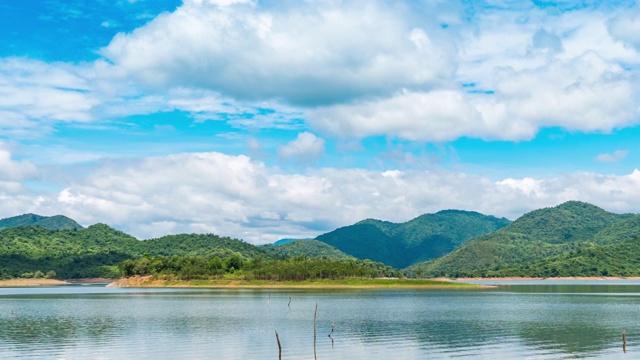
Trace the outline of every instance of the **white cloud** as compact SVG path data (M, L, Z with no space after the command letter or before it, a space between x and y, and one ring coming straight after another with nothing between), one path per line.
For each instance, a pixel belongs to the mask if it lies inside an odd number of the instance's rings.
M188 112L196 121L217 120L245 130L272 128L303 131L309 129L322 135L350 139L382 135L420 141L448 141L463 137L520 141L533 138L542 127L562 127L573 131L600 132L636 125L640 119L638 74L640 55L633 30L638 21L638 9L609 11L591 7L564 12L536 7L533 3L470 9L459 4L366 2L348 1L263 2L226 0L189 0L173 12L166 12L131 33L119 33L102 52L105 58L90 64L45 63L26 59L0 59L0 131L15 136L51 130L57 121L108 121L118 117L177 110Z
M612 19L608 22L610 34L617 39L630 46L640 49L640 11L637 9L622 13Z
M38 174L38 171L35 165L28 161L18 161L13 159L11 153L5 144L0 142L0 181L10 181L7 186L15 188L15 184L12 182L35 178Z
M371 136L387 135L412 140L423 140L442 141L455 139L470 133L480 133L485 125L477 110L469 104L470 99L462 92L453 91L412 92L404 91L389 98L361 101L351 104L337 105L310 110L306 115L312 126L336 136L361 138Z
M453 50L445 32L437 26L436 19L425 16L416 21L406 6L395 6L382 2L289 2L274 10L254 3L225 7L212 5L210 1L187 1L173 13L165 13L129 34L119 33L103 51L104 55L118 67L149 85L173 87L178 86L207 88L237 99L279 99L296 104L317 104L337 102L356 97L394 93L399 87L422 88L450 81L454 69Z
M35 130L36 124L44 127L56 121L88 121L92 119L91 110L99 101L90 93L91 85L80 73L80 69L68 64L48 64L40 61L14 58L0 59L0 128L6 131L29 130Z
M299 162L304 163L313 163L317 158L323 154L325 150L324 143L324 139L320 138L309 132L305 132L298 134L297 138L283 146L279 147L278 153L282 158L291 159L295 159Z
M628 152L627 150L618 150L612 153L603 153L596 156L596 160L600 162L609 163L614 162L618 162L622 160L627 156Z

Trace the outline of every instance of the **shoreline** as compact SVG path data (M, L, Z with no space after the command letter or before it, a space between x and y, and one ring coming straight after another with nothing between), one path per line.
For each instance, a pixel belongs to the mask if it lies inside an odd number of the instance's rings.
M15 278L13 279L0 280L0 287L28 287L51 286L78 285L103 284L110 284L118 279L96 278L69 279L65 280L40 278Z
M53 279L44 279L22 278L14 279L0 280L0 287L27 287L50 286L54 286L69 285L68 281Z
M122 278L106 286L108 287L157 288L201 288L224 289L412 289L416 290L423 289L474 289L492 287L487 285L468 284L451 280L413 279L348 279L330 280L280 281L256 280L230 279L185 280L154 279L150 276Z
M574 277L504 277L492 277L484 278L480 277L464 278L448 279L451 281L457 281L461 282L466 281L625 281L623 280L635 281L640 280L640 277L603 277L605 276L594 277L576 276Z

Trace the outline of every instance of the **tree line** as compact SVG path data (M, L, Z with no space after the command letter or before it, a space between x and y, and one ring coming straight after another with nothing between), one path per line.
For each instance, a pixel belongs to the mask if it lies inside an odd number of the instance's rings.
M352 259L310 258L304 255L279 260L267 259L262 256L249 259L236 255L227 258L190 256L152 257L148 255L134 260L130 259L125 260L118 265L121 277L139 276L168 276L181 280L221 278L229 274L249 280L296 281L319 279L340 279L352 277L363 277L367 278L384 277L402 277L401 272L381 263L365 260Z

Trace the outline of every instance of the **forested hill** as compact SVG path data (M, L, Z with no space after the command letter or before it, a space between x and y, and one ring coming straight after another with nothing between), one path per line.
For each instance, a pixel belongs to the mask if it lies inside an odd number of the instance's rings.
M85 229L63 230L49 230L38 226L30 227L17 227L0 230L0 275L5 276L17 277L26 273L55 271L56 277L67 278L109 276L118 276L115 265L124 260L138 258L146 254L153 256L195 255L203 257L217 256L222 258L237 255L247 259L266 253L260 248L242 241L209 234L188 234L167 236L156 239L141 241L123 232L114 229L104 224L96 224Z
M343 227L317 237L317 239L330 245L345 253L357 258L378 261L397 268L402 268L422 261L439 257L449 253L463 244L471 238L490 233L502 228L510 223L507 219L484 215L476 212L453 210L446 210L433 214L426 214L404 223L394 223L372 219L368 219L349 226Z
M0 277L19 277L32 275L37 272L59 278L100 277L118 277L119 273L116 265L126 259L137 259L144 256L187 256L205 258L217 257L223 259L234 257L242 259L250 259L262 256L267 259L274 258L288 258L294 256L304 255L328 258L344 258L349 257L326 244L313 241L303 244L293 243L277 247L278 251L272 251L238 240L211 234L190 234L170 235L155 239L141 241L123 232L112 228L104 224L97 224L84 229L60 230L51 230L38 226L13 227L0 230Z
M458 249L441 258L414 266L408 269L408 273L416 273L432 276L487 276L496 271L517 266L521 266L572 251L598 246L617 243L640 236L640 215L610 213L596 206L581 202L571 201L555 207L536 210L524 215L509 225L496 232L474 239Z
M33 214L24 214L18 216L2 219L0 221L0 229L25 226L39 226L47 229L54 230L77 229L82 229L82 226L75 221L65 216L61 215L50 216L50 217Z
M323 242L316 240L296 240L298 241L289 242L282 244L264 245L260 247L268 254L276 258L285 258L295 256L306 256L312 258L321 258L340 259L353 258L353 257Z

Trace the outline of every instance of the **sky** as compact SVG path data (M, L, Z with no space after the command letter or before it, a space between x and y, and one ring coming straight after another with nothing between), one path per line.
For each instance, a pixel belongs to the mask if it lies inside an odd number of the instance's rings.
M454 0L387 1L307 0L26 0L0 3L0 218L29 213L69 216L85 226L100 222L144 239L179 233L214 233L261 245L283 238L308 238L369 218L398 222L446 209L470 210L513 220L527 212L571 200L585 201L617 213L640 213L640 1Z

